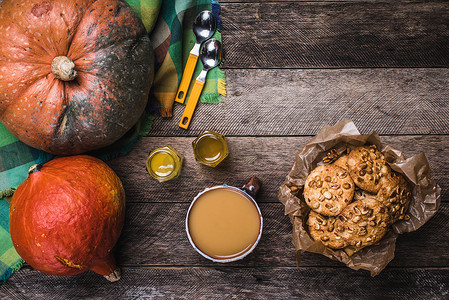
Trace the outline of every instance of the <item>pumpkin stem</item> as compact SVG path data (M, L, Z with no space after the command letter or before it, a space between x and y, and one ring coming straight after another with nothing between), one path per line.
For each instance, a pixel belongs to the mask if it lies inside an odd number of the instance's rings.
M39 172L41 170L42 166L43 165L38 164L34 164L36 165L31 166L28 171L28 174L35 173L35 172Z
M111 282L118 281L121 277L121 273L120 268L117 267L113 256L110 252L106 257L102 258L93 259L89 268L92 271L104 276L107 280Z
M78 75L75 69L75 65L73 61L69 58L65 56L58 56L53 59L51 66L52 73L53 73L55 77L61 80L65 81L69 81L74 80L77 76Z
M109 281L112 282L118 281L121 277L121 270L118 266L111 274L103 276Z

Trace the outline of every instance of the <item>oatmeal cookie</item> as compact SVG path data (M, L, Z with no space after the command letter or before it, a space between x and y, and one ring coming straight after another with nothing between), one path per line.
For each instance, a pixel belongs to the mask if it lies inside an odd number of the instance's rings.
M354 183L346 170L334 165L323 165L316 168L310 173L305 182L303 195L306 203L312 210L326 216L337 216L352 200L354 192Z
M350 245L355 246L358 250L378 242L388 231L391 223L390 216L386 207L376 200L368 198L364 198L356 201L347 206L337 218L334 225L336 233L340 236Z
M310 211L309 216L307 223L309 230L310 235L314 240L322 242L324 246L334 249L340 249L348 246L348 243L335 233L334 229L335 217L326 217L319 214L313 211Z
M391 174L391 169L387 164L383 154L378 150L375 145L371 145L367 146L363 146L353 149L349 154L347 164L349 172L354 182L358 187L371 193L377 193L382 186L384 182Z
M379 191L377 195L377 200L387 207L393 223L400 220L404 219L410 203L411 197L411 191L409 185L402 175L398 174L395 174L387 181Z

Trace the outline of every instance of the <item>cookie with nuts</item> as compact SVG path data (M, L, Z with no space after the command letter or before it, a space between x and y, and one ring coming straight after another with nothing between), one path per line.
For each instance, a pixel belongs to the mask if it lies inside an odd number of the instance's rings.
M347 154L340 156L338 159L333 162L333 165L339 166L340 167L344 169L345 169L349 168L347 166L348 154Z
M334 231L334 225L336 218L334 217L326 217L319 214L313 211L310 211L307 223L309 229L309 233L314 240L322 242L324 246L334 249L340 249L348 246L348 243L340 236Z
M344 239L348 244L356 247L355 249L359 250L365 247L376 243L380 241L384 235L388 232L391 221L390 216L386 207L376 200L369 198L365 198L356 201L347 206L337 218L334 225L336 233Z
M377 195L377 200L387 207L391 217L393 223L400 220L404 219L410 203L411 197L411 191L409 186L407 182L401 174L395 174L387 181L379 191Z
M385 181L391 174L391 169L387 164L384 155L377 149L375 145L366 145L353 149L349 154L347 164L349 172L354 182L358 187L371 193L377 193L380 189Z
M312 210L325 216L337 216L352 200L354 192L354 183L349 175L348 171L340 167L333 165L323 165L315 168L308 176L305 182L303 195L306 203Z

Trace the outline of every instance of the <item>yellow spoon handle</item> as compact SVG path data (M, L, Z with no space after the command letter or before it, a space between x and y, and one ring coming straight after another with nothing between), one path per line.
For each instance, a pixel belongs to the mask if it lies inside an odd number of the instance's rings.
M198 55L197 55L190 53L183 73L180 85L179 86L176 96L175 101L179 103L184 103L193 74L198 60Z
M186 129L188 129L191 120L197 104L203 88L205 83L201 81L197 80L196 80L184 111L179 124L179 127Z

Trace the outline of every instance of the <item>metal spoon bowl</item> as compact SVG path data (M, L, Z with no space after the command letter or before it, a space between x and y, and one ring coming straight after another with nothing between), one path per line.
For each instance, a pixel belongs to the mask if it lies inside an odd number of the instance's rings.
M222 47L220 41L216 39L211 39L205 43L201 49L200 56L201 61L203 65L203 70L209 70L217 66L222 60Z
M206 40L212 37L216 29L216 21L214 16L211 12L206 10L199 13L195 19L193 23L193 32L196 38L196 42L200 44Z

